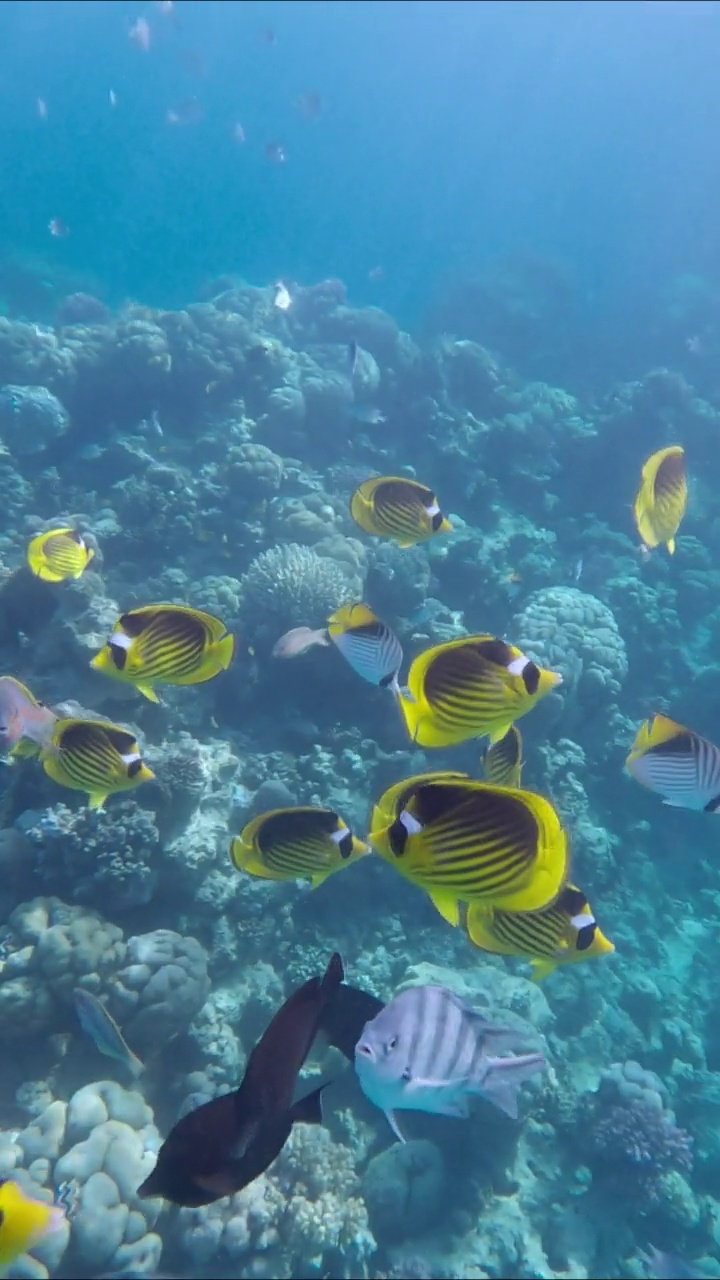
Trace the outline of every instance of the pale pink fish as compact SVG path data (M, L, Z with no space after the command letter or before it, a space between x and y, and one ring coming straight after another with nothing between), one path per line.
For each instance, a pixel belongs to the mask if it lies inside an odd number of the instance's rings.
M277 641L273 648L272 653L274 657L286 659L298 656L316 645L329 646L330 640L326 628L314 630L305 626L299 626L288 631Z
M26 687L12 676L1 676L0 681L0 748L7 751L15 747L23 740L30 741L40 747L45 747L49 745L57 717L49 708L37 701Z
M148 21L143 17L139 17L131 28L128 34L128 38L134 43L144 52L148 52L151 44L151 30Z

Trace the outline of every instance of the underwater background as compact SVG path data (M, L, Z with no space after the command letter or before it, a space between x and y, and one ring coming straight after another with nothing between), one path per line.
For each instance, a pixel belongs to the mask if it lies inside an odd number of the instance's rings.
M623 768L641 721L659 712L717 741L720 652L720 299L719 6L712 1L300 0L284 3L6 0L0 8L0 667L62 716L106 718L130 729L154 778L97 809L24 753L0 771L0 1174L65 1211L65 1225L7 1262L8 1277L508 1277L720 1276L720 865L715 815L664 806ZM365 601L401 640L405 660L471 632L500 636L564 680L523 721L524 787L551 800L569 837L572 872L616 952L533 979L525 960L479 950L379 856L363 857L313 890L290 878L276 884L234 868L229 840L263 812L295 805L329 806L364 840L371 808L389 786L429 769L482 774L483 740L424 750L411 741L389 691L362 680L331 646L280 661L272 649L291 628L319 628L346 601ZM548 1068L521 1088L519 1121L480 1098L469 1119L405 1112L402 1145L339 1054L316 1043L304 1077L329 1080L323 1126L297 1125L272 1167L238 1194L195 1209L136 1197L177 1117L236 1086L269 1020L299 983L322 973L336 950L351 982L385 1001L412 985L440 984L544 1053ZM210 612L236 637L233 665L199 687L163 687L159 703L89 667L123 613L161 601ZM376 474L419 480L434 493L453 530L406 548L362 530L348 511L352 491ZM685 449L690 497L673 557L661 546L642 556L632 509L645 459L671 444ZM25 563L31 538L67 525L94 553L79 577L49 583ZM73 992L97 996L144 1067L140 1073L83 1033Z

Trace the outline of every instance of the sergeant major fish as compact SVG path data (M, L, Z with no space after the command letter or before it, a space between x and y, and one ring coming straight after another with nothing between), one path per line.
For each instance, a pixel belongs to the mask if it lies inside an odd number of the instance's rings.
M521 1083L546 1067L542 1053L502 1057L491 1056L487 1050L511 1048L521 1038L518 1032L489 1024L485 1017L443 986L429 985L409 988L397 996L365 1026L355 1048L355 1067L364 1094L385 1113L397 1137L403 1141L394 1112L405 1109L464 1118L470 1114L470 1099L482 1096L513 1118L517 1116L517 1091Z

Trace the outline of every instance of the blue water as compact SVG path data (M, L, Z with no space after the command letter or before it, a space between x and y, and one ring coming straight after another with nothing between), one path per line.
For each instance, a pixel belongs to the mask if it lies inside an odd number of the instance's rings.
M89 1280L106 1275L437 1280L626 1277L720 1272L720 1084L717 817L670 808L626 776L625 759L641 720L662 710L718 744L720 327L720 0L277 0L177 0L174 6L90 0L4 0L0 27L0 666L63 716L99 715L129 726L155 775L90 812L84 794L31 757L0 771L0 1169L69 1207L73 1229L38 1262L10 1264L9 1280ZM272 648L289 628L320 628L346 598L365 599L401 640L406 668L423 649L471 631L505 636L565 681L523 719L524 785L552 801L570 838L570 868L616 951L531 984L525 960L480 952L380 856L361 858L314 891L252 876L228 859L228 842L258 813L297 804L330 806L364 839L371 807L390 786L428 768L480 771L482 741L420 752L386 688L373 688L332 644L282 662ZM118 1224L177 1117L238 1083L251 1050L290 992L323 970L337 947L351 982L385 1002L402 984L449 983L472 1007L540 1044L553 1071L522 1086L519 1123L486 1102L467 1120L410 1115L405 1149L338 1059L318 1051L328 1088L325 1126L297 1132L263 1181L205 1211L141 1206L144 1218ZM236 637L234 663L201 686L163 688L160 706L87 664L126 610L164 600L208 610ZM385 471L427 484L455 528L403 551L350 517L350 495L362 481ZM686 447L690 497L675 555L640 548L631 508L647 456L673 442ZM77 581L39 582L23 567L29 538L57 525L74 525L96 555ZM145 1070L136 1082L82 1039L71 999L76 984L100 998ZM121 1121L118 1154L99 1153L106 1123ZM100 1168L117 1183L118 1211L106 1209ZM276 281L289 288L289 310L273 305ZM148 23L149 48L130 36Z
M412 327L449 280L469 275L502 254L515 252L559 258L571 275L588 344L633 332L641 344L658 287L674 271L703 272L717 267L716 211L720 189L715 129L720 113L717 59L720 13L712 3L592 3L400 1L269 4L179 0L179 30L148 4L7 0L1 9L0 134L4 176L0 231L5 247L94 275L108 295L177 306L209 276L235 271L257 282L282 274L305 282L335 274L347 282L356 301L378 302ZM197 124L172 129L165 122L166 109L195 96L206 114ZM309 89L322 95L322 116L307 123L293 105ZM126 35L141 13L152 25L152 48L144 54ZM276 138L287 147L287 165L273 167L262 154L265 143ZM47 224L57 216L72 230L63 243L48 243ZM242 122L248 142L241 147L231 137L234 122ZM37 96L48 102L48 121L36 118ZM379 264L385 278L372 284L367 274ZM119 95L116 111L107 104L110 87ZM263 38L268 26L277 34L273 45Z

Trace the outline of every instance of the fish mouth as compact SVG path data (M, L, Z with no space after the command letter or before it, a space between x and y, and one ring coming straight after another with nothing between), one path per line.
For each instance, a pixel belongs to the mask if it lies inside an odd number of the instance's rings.
M373 1047L366 1042L361 1041L356 1046L355 1052L356 1056L372 1062L375 1058L375 1053Z

